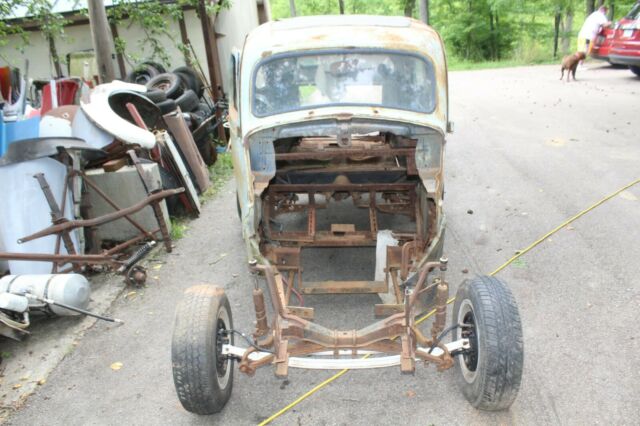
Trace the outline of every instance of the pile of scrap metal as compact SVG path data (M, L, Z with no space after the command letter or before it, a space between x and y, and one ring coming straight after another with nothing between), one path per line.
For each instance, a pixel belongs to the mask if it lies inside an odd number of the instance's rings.
M202 157L207 165L213 165L217 157L216 147L210 136L221 126L226 106L224 101L217 104L213 103L214 96L209 86L204 84L206 79L200 70L185 66L177 68L172 72L168 72L159 64L146 62L140 65L127 76L127 82L146 85L147 91L144 95L158 106L163 114L181 114L187 123Z
M110 271L123 275L127 283L137 285L144 283L147 273L138 263L161 240L167 252L172 250L169 215L198 215L200 208L198 195L210 186L208 169L195 143L187 121L179 109L163 115L157 105L144 96L147 90L146 86L116 81L81 90L65 80L53 81L46 94L50 99L37 109L30 104L26 79L13 71L7 73L0 70L2 100L0 104L0 189L5 206L0 212L0 275L9 274L0 279L0 335L18 339L28 334L29 312L37 311L55 315L84 314L89 300L90 286L83 274L99 271Z

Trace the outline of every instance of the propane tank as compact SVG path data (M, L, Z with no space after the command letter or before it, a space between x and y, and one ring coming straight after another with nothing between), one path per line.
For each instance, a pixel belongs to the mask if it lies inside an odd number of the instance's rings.
M5 293L9 293L22 296L25 293L30 293L41 298L48 299L78 308L85 309L89 303L90 289L89 283L83 275L77 274L43 274L39 275L10 275L0 278L0 294ZM34 309L40 309L44 308L49 312L61 316L78 315L78 313L69 310L55 305L44 304L33 299L29 299L29 308Z
M9 293L0 293L0 309L8 310L19 313L23 313L27 311L29 302L27 297Z

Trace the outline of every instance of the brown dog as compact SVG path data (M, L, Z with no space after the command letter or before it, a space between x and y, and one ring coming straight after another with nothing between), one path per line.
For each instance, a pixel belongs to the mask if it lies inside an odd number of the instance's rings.
M586 56L584 52L576 52L575 54L569 55L564 57L562 61L561 68L561 76L560 80L562 80L564 75L565 70L567 70L567 82L571 81L570 80L570 76L572 75L575 82L576 80L575 76L576 74L576 70L578 65L580 61L585 59Z

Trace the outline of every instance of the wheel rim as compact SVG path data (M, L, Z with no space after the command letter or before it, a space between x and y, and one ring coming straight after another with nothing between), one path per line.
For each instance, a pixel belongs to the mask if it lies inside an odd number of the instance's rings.
M481 353L479 350L480 335L475 318L475 312L469 299L462 301L458 314L457 323L463 325L467 325L470 327L459 327L456 333L457 339L464 338L469 339L470 349L460 356L458 361L464 378L468 383L472 383L476 379L478 367L481 359Z
M222 389L226 387L228 383L232 368L229 360L222 353L223 345L229 342L231 338L224 331L229 330L230 320L229 315L226 309L221 308L218 314L216 325L216 337L215 341L216 345L215 349L216 351L216 374L219 387Z
M161 90L166 92L167 91L168 91L171 86L171 82L167 80L162 80L154 85L153 88Z

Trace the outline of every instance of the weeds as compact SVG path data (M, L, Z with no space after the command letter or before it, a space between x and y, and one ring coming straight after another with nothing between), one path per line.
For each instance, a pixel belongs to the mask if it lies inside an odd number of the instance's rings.
M218 155L216 163L213 166L209 167L209 173L212 184L201 196L201 201L205 202L213 198L227 182L233 174L233 168L231 154L226 152Z
M183 218L171 217L171 239L175 241L184 237L188 228L187 224L188 220L187 218Z

